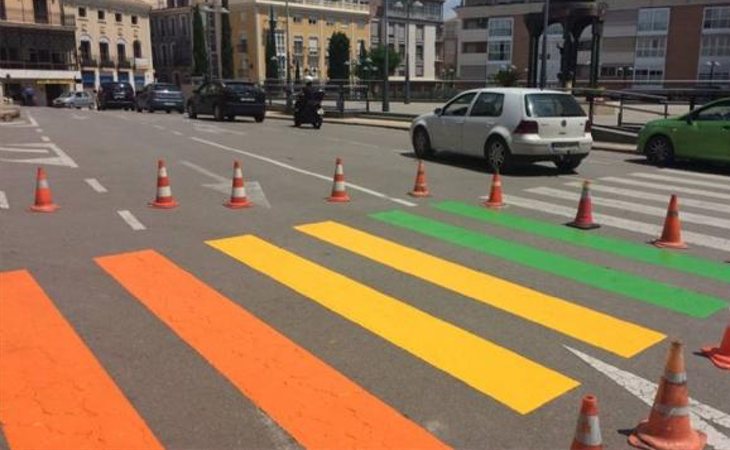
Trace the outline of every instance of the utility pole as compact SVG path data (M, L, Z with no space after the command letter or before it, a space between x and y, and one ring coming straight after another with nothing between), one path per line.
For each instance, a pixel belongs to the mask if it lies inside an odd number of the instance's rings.
M547 45L548 33L550 10L550 0L545 0L544 12L543 31L543 38L541 48L542 56L541 54L540 79L540 89L545 89L547 82Z
M388 0L383 0L384 6L384 14L383 27L385 31L384 34L384 45L385 49L384 66L384 85L382 101L382 112L389 112L389 55L388 20Z

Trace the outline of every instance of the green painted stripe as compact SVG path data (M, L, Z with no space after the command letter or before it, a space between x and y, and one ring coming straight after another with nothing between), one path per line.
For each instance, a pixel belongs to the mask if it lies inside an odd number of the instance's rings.
M730 265L710 261L674 251L661 249L650 246L593 234L587 232L530 219L500 211L496 211L459 202L451 201L440 202L432 205L436 209L511 229L525 232L547 238L566 242L578 246L586 247L626 258L683 272L719 281L730 284Z
M694 317L704 318L726 307L727 303L719 298L691 291L678 287L646 279L639 276L592 264L587 262L479 233L470 230L420 216L396 210L370 215L374 219L474 250L575 281L582 284L618 294Z

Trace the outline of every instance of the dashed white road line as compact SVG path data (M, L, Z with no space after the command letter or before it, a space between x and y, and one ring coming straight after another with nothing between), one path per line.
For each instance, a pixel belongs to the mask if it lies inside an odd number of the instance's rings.
M172 131L172 135L173 134L177 136L182 136L183 134L181 132L177 131Z
M39 126L38 122L34 119L30 113L26 113L26 116L31 125L37 127Z
M135 231L145 230L147 228L128 210L119 210L117 212L122 219Z
M86 178L84 181L95 191L98 193L104 193L108 192L107 190L97 179L93 178Z
M9 209L9 204L7 198L7 197L4 191L0 191L0 209Z
M43 133L44 131L43 129L39 128L38 127L35 131L38 133Z
M333 177L309 171L278 161L277 160L246 151L230 147L220 144L195 137L191 137L190 139L200 143L204 144L224 150L233 152L248 156L255 159L269 163L288 170L331 182ZM359 191L376 197L385 199L405 206L414 207L418 204L401 199L392 197L387 195L362 186L357 185L347 182L347 187L353 190Z
M166 128L160 125L155 124L155 125L152 126L160 130L165 130Z
M49 142L52 140L47 136L41 136L41 140L44 142Z

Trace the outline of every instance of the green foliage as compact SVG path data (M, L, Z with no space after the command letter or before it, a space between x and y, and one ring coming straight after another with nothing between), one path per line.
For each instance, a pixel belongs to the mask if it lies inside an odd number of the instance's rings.
M402 60L400 54L391 48L386 51L385 46L380 45L370 50L370 57L376 69L374 75L374 79L381 80L385 78L385 59L387 53L388 61L388 72L391 77Z
M229 18L230 14L221 14L221 52L222 78L233 78L234 76L233 50L232 45L230 20ZM222 7L228 10L228 0L222 0Z
M373 64L369 61L368 52L365 47L364 41L360 41L360 45L359 49L357 70L356 72L356 76L362 80L367 80L371 78L373 74L371 73L370 66Z
M346 63L349 61L350 49L350 41L346 34L339 32L334 32L331 37L329 45L329 58L328 71L327 75L330 80L349 80L349 67Z
M515 66L510 66L512 67L502 69L498 72L492 77L494 83L502 87L512 87L517 86L520 78L520 74L517 70Z
M201 14L197 4L193 10L193 75L198 76L203 76L208 74L208 57L203 25Z

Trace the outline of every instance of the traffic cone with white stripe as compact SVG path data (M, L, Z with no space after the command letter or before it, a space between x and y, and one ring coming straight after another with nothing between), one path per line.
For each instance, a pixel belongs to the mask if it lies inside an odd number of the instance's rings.
M175 208L179 205L174 199L172 195L170 183L165 164L163 160L158 160L157 192L155 201L149 203L149 205L156 208L167 209Z
M491 185L489 199L482 205L491 208L499 208L504 206L506 204L503 202L501 178L498 171L495 171L493 175Z
M683 352L683 344L676 341L671 343L669 354L664 373L660 381L652 409L649 418L639 424L628 438L628 443L637 448L645 450L700 450L704 448L708 437L703 433L692 428L690 418L689 398Z
M602 450L603 448L598 415L597 398L592 395L587 395L583 397L574 439L572 444L569 450Z
M407 193L414 197L421 198L430 196L426 181L425 167L423 161L419 160L418 165L417 174L413 190Z
M336 168L333 181L333 186L331 194L327 199L327 201L332 202L349 202L350 198L346 191L345 179L342 160L338 157L336 160Z
M249 207L253 205L247 198L246 194L245 185L242 172L242 169L239 162L235 160L234 165L234 172L232 182L232 187L230 200L224 204L227 207L233 209L237 209Z
M38 212L54 212L60 207L53 203L51 190L49 186L46 174L43 168L39 167L37 170L37 178L34 204L30 208L31 211Z
M722 341L718 346L706 346L701 349L701 352L711 360L719 369L730 370L730 322L728 322Z
M567 223L567 225L576 228L586 230L595 229L601 226L593 222L592 213L592 203L590 195L590 180L584 180L582 188L582 191L577 213L574 221Z
M681 234L681 225L679 217L678 198L674 193L671 197L661 237L658 239L651 242L656 246L663 248L684 249L688 246L682 241Z

